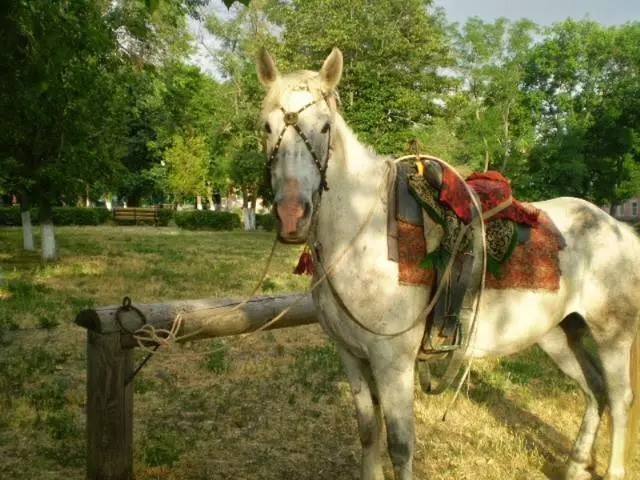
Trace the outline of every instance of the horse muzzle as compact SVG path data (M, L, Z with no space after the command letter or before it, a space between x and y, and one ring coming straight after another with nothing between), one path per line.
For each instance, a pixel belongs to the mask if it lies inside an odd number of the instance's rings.
M310 219L312 211L311 203L307 201L285 201L276 203L275 207L278 238L282 243L293 244L300 244L306 242L309 235L310 225Z

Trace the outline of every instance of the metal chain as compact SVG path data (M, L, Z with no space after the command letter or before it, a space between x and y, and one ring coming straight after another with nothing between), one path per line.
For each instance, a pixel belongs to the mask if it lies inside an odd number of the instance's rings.
M115 316L117 322L122 330L130 335L135 335L136 331L132 331L123 324L121 317L122 312L134 311L142 322L140 328L148 323L146 317L137 307L133 306L130 297L126 296L123 299L122 305L117 310ZM129 374L125 380L125 386L132 382L135 377L150 359L160 346L160 344L156 344L152 351L148 353L146 357L142 361L134 370L131 374Z

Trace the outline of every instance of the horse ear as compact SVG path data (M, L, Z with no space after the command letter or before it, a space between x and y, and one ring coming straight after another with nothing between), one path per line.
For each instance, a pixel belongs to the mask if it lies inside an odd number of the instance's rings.
M277 68L273 59L263 46L259 51L257 56L256 63L259 80L267 88L272 86L279 77L279 73Z
M337 86L341 78L343 67L343 57L342 53L338 48L334 48L328 57L326 58L320 71L320 77L328 89L332 90Z

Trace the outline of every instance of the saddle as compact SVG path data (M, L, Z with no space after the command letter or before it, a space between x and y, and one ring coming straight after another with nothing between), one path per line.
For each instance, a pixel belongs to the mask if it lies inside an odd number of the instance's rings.
M471 220L471 201L466 188L454 173L434 159L399 163L394 187L390 193L389 224L389 258L398 261L394 251L397 246L397 224L417 226L425 237L423 259L419 266L435 273L432 277L436 285L446 280L446 285L429 317L421 352L430 354L451 351L459 346L459 316L463 300L468 287L473 263L472 247L473 232L468 228L457 251L453 249L460 233ZM472 188L484 210L491 215L485 222L487 250L487 269L498 278L501 267L510 257L519 243L527 242L531 234L531 227L536 225L539 210L513 200L509 183L499 172L487 172L483 174L473 174L465 180ZM445 269L453 254L452 272L448 279L443 278Z

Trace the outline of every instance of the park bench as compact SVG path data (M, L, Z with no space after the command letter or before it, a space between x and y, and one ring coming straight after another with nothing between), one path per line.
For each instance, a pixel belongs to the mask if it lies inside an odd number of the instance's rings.
M139 222L146 223L153 223L156 227L158 223L158 208L148 208L132 207L130 208L114 208L113 215L116 222L136 223L136 226Z

